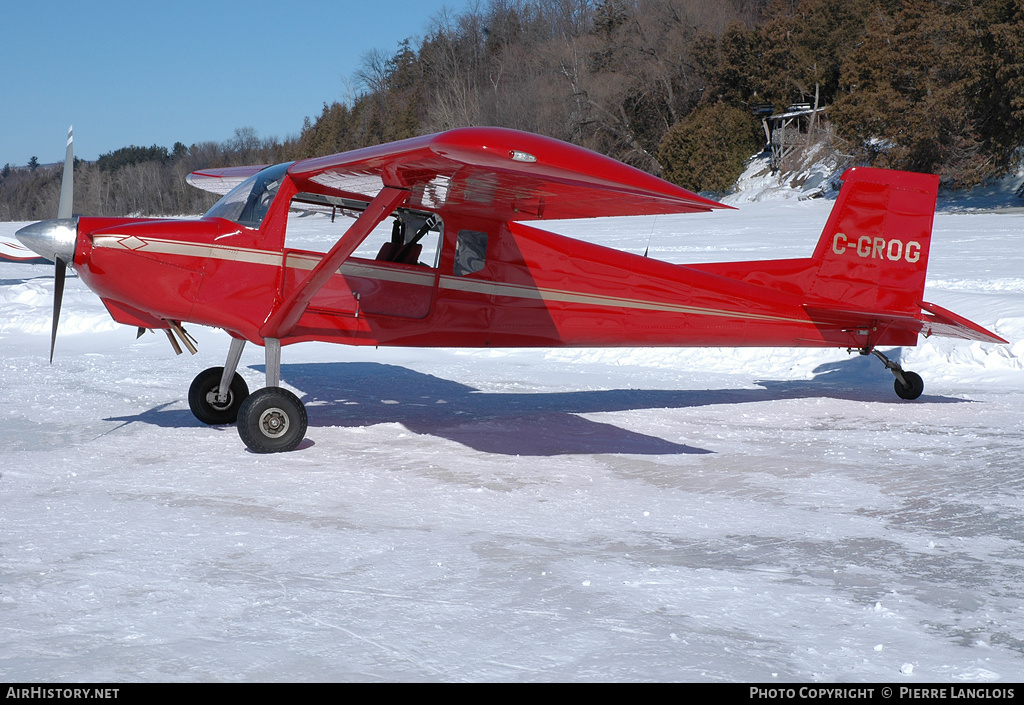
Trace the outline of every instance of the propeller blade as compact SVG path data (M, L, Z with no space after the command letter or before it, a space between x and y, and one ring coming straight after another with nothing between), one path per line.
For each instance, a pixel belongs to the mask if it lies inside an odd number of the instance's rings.
M60 196L57 218L60 219L72 218L73 206L73 127L69 127L65 161L64 163Z
M68 219L72 217L73 207L73 127L69 127L69 129L57 217L59 219ZM60 256L55 256L55 276L50 355L50 364L52 364L66 277L67 263Z
M50 358L50 363L52 364L60 312L63 296L67 265L59 256L55 261L55 278L51 337Z

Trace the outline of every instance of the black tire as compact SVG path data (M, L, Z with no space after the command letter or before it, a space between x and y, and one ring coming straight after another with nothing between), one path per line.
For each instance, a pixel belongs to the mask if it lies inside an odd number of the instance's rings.
M190 408L196 418L207 424L214 425L232 424L236 421L239 409L244 401L249 395L247 384L241 376L235 373L229 388L227 401L223 404L217 404L215 399L224 367L213 367L202 372L193 380L188 393L188 400Z
M294 449L304 438L308 423L306 411L300 400L292 393L284 389L276 387L266 387L251 394L244 402L239 410L237 425L239 436L250 450L257 453L287 452Z
M894 388L896 393L901 399L908 400L913 400L919 398L923 392L924 386L923 380L918 374L908 371L903 371L902 374L908 384L905 385L897 378L894 383Z

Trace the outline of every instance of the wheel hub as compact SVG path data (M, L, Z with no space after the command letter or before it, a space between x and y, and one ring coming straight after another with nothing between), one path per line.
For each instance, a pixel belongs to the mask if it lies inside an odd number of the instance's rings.
M218 401L219 387L215 387L206 394L206 402L212 407L218 410L223 410L228 408L232 405L233 399L233 394L229 389L226 397Z
M262 433L269 438L278 438L282 436L287 432L290 425L288 415L280 408L273 407L265 410L259 417L258 426Z

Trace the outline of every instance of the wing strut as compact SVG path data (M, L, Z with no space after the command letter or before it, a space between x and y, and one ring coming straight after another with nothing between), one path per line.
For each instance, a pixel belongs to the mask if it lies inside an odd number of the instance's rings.
M264 338L281 338L287 336L298 322L312 298L367 237L372 230L395 210L411 194L407 190L390 187L384 187L345 233L295 290L274 309L261 328L260 333Z

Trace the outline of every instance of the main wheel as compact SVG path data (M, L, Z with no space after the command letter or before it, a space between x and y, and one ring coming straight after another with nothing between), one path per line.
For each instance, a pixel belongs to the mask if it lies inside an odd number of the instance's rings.
M213 425L231 424L235 422L241 405L249 395L247 384L241 376L235 373L229 388L227 398L224 402L218 403L216 397L224 367L214 367L201 372L192 382L188 395L189 406L196 418L205 423Z
M237 428L239 435L248 448L254 452L261 453L285 452L292 450L303 440L307 427L307 414L301 401L292 393L284 389L276 387L266 387L253 393L243 402L238 414Z
M904 385L897 377L894 382L894 388L896 393L901 399L910 400L917 399L923 393L924 385L923 379L916 373L909 371L902 371L902 374L908 385Z

